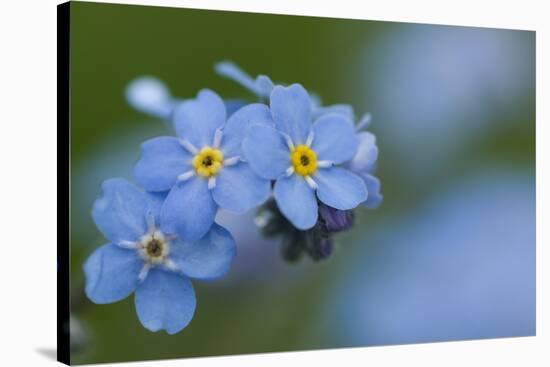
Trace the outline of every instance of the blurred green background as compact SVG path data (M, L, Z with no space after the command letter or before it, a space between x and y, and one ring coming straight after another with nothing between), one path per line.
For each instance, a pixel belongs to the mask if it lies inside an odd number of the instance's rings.
M182 9L71 2L71 261L73 364L250 353L492 337L533 335L535 331L534 281L535 141L535 32ZM117 176L131 179L132 166L139 157L139 142L154 136L171 134L168 125L132 110L123 98L126 85L137 76L152 75L164 80L175 96L191 99L200 88L212 88L225 98L254 99L244 89L214 74L213 64L222 60L232 60L253 75L263 72L279 83L298 82L321 96L324 104L350 103L358 115L370 111L374 117L372 131L377 135L380 154L378 171L385 200L377 211L358 210L357 228L338 237L338 249L328 262L287 264L279 257L279 243L259 237L251 213L236 219L222 212L222 221L234 231L238 241L239 256L227 277L217 282L194 282L198 309L191 324L176 336L146 331L140 324L134 310L133 297L111 305L93 305L82 295L82 262L103 241L92 220L89 211L104 179Z

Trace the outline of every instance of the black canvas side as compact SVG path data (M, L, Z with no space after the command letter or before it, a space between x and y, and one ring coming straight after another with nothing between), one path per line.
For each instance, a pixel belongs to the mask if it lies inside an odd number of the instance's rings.
M70 192L69 172L70 168L70 90L69 79L70 71L69 67L70 55L70 3L66 2L57 6L57 140L57 161L58 165L57 172L57 232L58 236L57 249L58 268L57 277L57 360L70 366L70 308L69 304L70 248L70 210L69 206Z

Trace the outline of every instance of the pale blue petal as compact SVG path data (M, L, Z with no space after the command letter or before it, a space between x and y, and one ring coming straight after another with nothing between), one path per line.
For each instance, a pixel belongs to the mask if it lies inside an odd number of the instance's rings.
M318 185L317 194L320 200L327 205L337 209L344 210L352 209L367 199L367 190L365 184L361 178L345 169L336 167L321 169L317 170L313 178Z
M170 253L170 259L177 265L181 272L191 278L202 279L213 279L223 276L229 269L232 261L236 253L236 247L234 239L226 229L214 223L212 228L204 237L197 241L192 242L188 241L176 241L171 244Z
M303 230L311 228L316 224L318 217L318 206L314 191L308 185L303 177L295 174L288 177L281 177L276 181L274 189L274 196L278 206L284 216L297 228Z
M276 86L271 93L270 104L273 119L278 130L291 138L295 145L305 144L311 128L311 109L310 100L307 91L299 84L292 84L290 87Z
M168 271L158 268L153 268L149 272L145 280L137 288L135 296L135 304L138 317L142 325L147 329L154 332L164 330L169 334L174 334L180 331L187 326L192 319L196 308L196 297L190 280L186 277L173 272Z
M353 121L354 119L354 113L352 105L342 104L333 104L335 105L323 106L313 106L313 119L316 119L324 115L329 114L338 114Z
M264 75L258 75L256 78L255 83L255 87L257 95L263 98L269 98L270 95L274 87L274 83L272 81L268 76Z
M145 194L132 184L124 179L115 178L107 180L102 184L102 193L98 199L94 202L92 210L92 216L98 228L106 238L115 243L119 243L122 241L137 241L147 230L146 214L149 207L149 201Z
M95 303L102 304L115 302L124 299L134 291L138 283L138 277L144 263L135 250L124 249L114 244L106 244L95 250L86 261L83 267L86 281L85 292L89 299Z
M213 198L219 207L237 213L243 213L261 204L266 201L270 194L271 184L269 180L262 178L255 174L248 164L244 162L240 162L235 165L224 167L220 170L216 177L216 185L212 192Z
M160 118L165 119L169 118L173 109L177 103L177 100L173 98L165 84L160 80L154 77L148 76L144 76L134 80L126 87L125 95L128 102L132 107L141 112Z
M217 94L212 91L207 89L203 89L198 94L196 99L187 100L177 106L173 115L174 123L174 127L178 136L189 141L199 149L206 145L212 145L215 131L223 125L226 121L226 109L223 101Z
M161 227L164 232L171 234L176 234L186 240L197 240L206 234L214 222L214 218L217 211L217 206L213 199L210 191L207 186L207 180L201 177L195 176L186 181L178 182L172 189L168 195L161 209Z
M167 191L175 184L179 175L192 169L192 157L190 153L184 149L177 138L171 137L158 137L145 141L141 146L141 156L134 169L134 174L136 181L148 191Z
M282 136L275 128L264 125L255 125L250 127L243 141L242 147L243 155L254 171L260 176L266 179L275 179L282 175L290 165L290 152Z
M326 160L331 161L337 165L353 158L357 150L358 140L352 121L338 114L329 114L321 117L314 123L313 128L314 136L311 148L315 151L318 160Z
M366 186L368 193L367 200L361 204L370 209L374 209L378 207L381 203L383 199L383 196L380 191L381 187L380 180L374 176L370 174L366 173L367 174L360 174L360 176L363 180Z
M241 146L243 138L244 138L249 127L255 124L260 124L269 126L273 126L273 123L268 105L257 103L245 106L234 113L228 120L223 129L223 133L221 145L221 149L225 157L241 156Z
M247 105L247 102L239 99L225 99L224 102L227 116L229 117L238 110L243 107Z
M152 216L155 220L156 227L160 227L160 211L169 192L165 191L166 192L145 192L149 200L149 207L148 214Z
M348 167L351 171L358 173L362 173L371 172L374 168L376 161L378 157L378 149L376 145L376 138L372 133L364 131L357 134L359 141L358 149L353 159L349 162Z

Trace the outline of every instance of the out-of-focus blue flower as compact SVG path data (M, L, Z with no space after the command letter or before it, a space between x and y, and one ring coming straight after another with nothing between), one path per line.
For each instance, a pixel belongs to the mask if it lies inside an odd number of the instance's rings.
M470 171L452 187L390 225L379 224L367 240L359 238L356 244L350 243L340 254L342 272L327 287L326 302L311 332L316 335L325 335L330 339L323 341L334 346L379 345L535 335L535 187L534 172L516 171L511 167L501 170L485 166L481 172Z
M128 84L125 93L126 98L130 106L143 113L156 117L168 120L178 100L173 97L165 84L157 78L149 76L144 76L134 80Z
M221 226L214 224L209 232L202 238L195 242L184 241L168 229L174 226L158 217L163 197L157 194L151 195L143 192L124 179L109 179L102 184L102 195L95 201L92 211L92 215L98 228L110 242L95 250L84 264L86 283L85 291L90 300L99 304L111 303L124 299L135 291L135 305L139 320L144 327L152 331L166 330L169 334L177 333L188 325L194 314L196 303L194 291L189 278L202 279L212 279L220 277L226 273L236 252L236 246L230 233Z
M270 99L271 115L275 124L254 124L249 128L242 145L244 155L254 171L265 179L276 180L274 188L274 197L281 212L296 227L303 230L311 228L316 224L318 217L318 209L317 198L326 205L342 210L352 209L367 199L367 190L363 181L349 170L335 166L353 158L357 151L358 141L352 121L339 114L326 114L311 123L312 119L310 98L306 90L300 84L294 84L288 87L276 86L271 93Z
M185 100L173 96L166 85L160 79L150 76L143 76L131 81L128 85L125 92L126 99L130 106L139 111L148 115L165 120L170 120L175 107ZM228 116L230 116L239 109L247 104L244 101L236 99L228 99L224 101Z
M252 104L244 107L236 112L226 121L226 110L223 102L219 96L207 89L200 91L196 99L186 101L178 105L173 113L174 126L179 139L175 137L157 137L143 143L141 149L141 157L134 170L135 179L147 190L153 192L170 191L162 208L160 217L170 225L169 230L188 240L196 240L202 237L210 228L219 207L239 214L263 203L270 195L270 183L268 179L258 176L242 158L241 143L248 126L253 123L259 126L271 126L272 122L268 107L262 104Z

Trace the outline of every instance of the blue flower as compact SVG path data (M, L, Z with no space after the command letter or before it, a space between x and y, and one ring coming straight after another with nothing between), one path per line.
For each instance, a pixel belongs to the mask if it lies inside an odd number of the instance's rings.
M143 326L152 331L166 330L170 334L177 333L188 325L194 314L196 303L194 291L189 278L202 279L215 279L226 273L236 252L234 240L228 231L215 223L205 236L196 242L183 241L167 228L171 228L174 224L162 220L159 216L164 195L144 193L124 179L109 179L102 184L102 194L93 204L92 215L97 227L110 242L94 251L84 264L86 283L85 291L89 299L98 304L112 303L124 299L135 291L135 305L138 317Z
M312 114L309 94L300 84L294 84L288 87L276 86L270 95L270 108L274 126L267 124L255 124L249 127L242 145L243 152L252 169L259 175L266 179L276 180L274 188L274 196L278 206L285 217L291 221L296 228L304 230L314 226L318 218L318 207L317 198L323 203L336 209L345 210L351 209L367 199L367 190L363 180L345 168L335 167L355 157L358 145L358 140L352 121L339 114L327 114L320 117L311 125Z
M356 154L351 163L345 166L364 180L368 193L368 198L361 204L368 208L373 209L379 206L382 201L383 197L380 192L380 182L378 178L373 175L378 153L375 136L371 133L361 131L369 126L372 117L367 112L359 121L356 127L358 134L359 146ZM275 86L269 77L265 75L259 75L254 79L235 64L229 61L224 61L216 64L215 69L218 74L234 81L250 91L261 99L267 100ZM355 114L352 106L347 104L336 104L323 106L320 97L310 92L309 97L312 118L317 119L328 114L338 114L350 120L355 120Z
M346 164L347 168L359 176L364 182L369 193L367 199L361 204L368 208L373 209L379 206L384 198L380 192L381 187L379 179L373 175L378 157L378 148L376 144L376 136L369 131L360 131L368 126L371 119L370 114L365 114L356 126L357 136L359 142L357 152L351 161Z
M196 240L202 237L210 228L219 207L237 213L242 213L264 202L270 194L270 181L254 173L247 162L242 159L241 144L245 132L250 124L268 125L272 124L268 107L262 104L252 104L239 109L226 121L226 110L223 102L219 96L207 89L200 91L196 99L186 101L178 105L173 113L174 126L178 137L158 137L144 142L141 147L141 157L134 170L135 179L148 191L155 192L170 191L160 213L161 220L170 224L167 230L189 240Z

